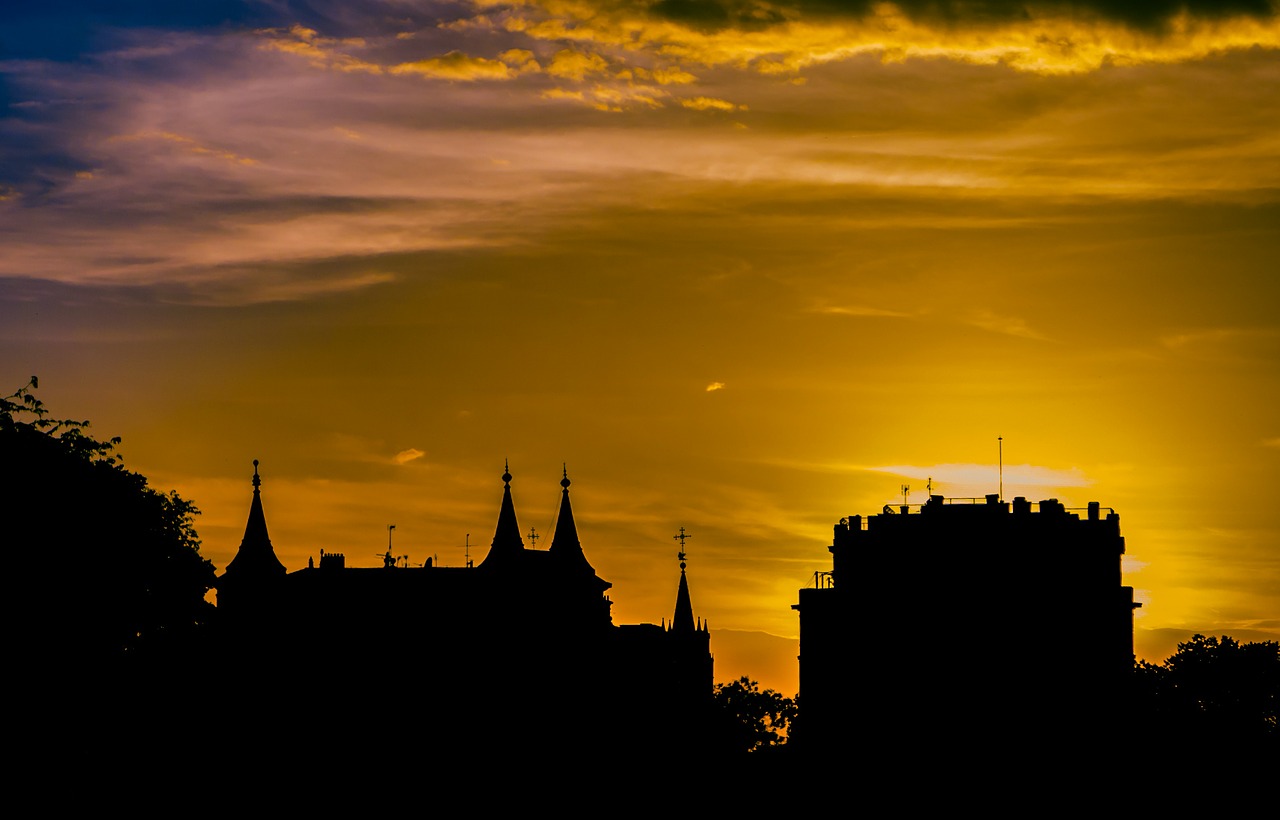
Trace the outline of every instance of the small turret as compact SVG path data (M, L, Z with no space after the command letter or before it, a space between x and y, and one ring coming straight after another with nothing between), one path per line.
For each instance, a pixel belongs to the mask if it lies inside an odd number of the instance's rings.
M253 462L254 470L252 480L253 494L244 536L235 557L228 564L222 578L231 578L235 580L254 580L280 577L286 574L286 569L275 554L268 533L260 492L261 480L258 471L259 462L256 458Z
M685 531L685 527L680 527L680 533L673 538L680 541L681 547L678 553L681 572L674 614L672 620L671 631L681 633L691 634L698 630L694 618L686 573L686 553L684 549L685 542L690 536Z
M562 496L555 530L549 551L568 566L594 574L594 570L586 558L578 536L569 498L569 487L571 483L567 476L567 465L563 468L562 489Z
M489 551L481 565L493 567L518 558L524 549L524 543L521 536L512 498L510 484L512 477L509 471L509 461L505 461L503 478L504 484L504 491L494 538Z

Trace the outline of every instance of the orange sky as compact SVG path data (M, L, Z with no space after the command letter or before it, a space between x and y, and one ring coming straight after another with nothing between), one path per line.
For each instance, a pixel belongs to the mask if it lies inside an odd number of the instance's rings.
M13 11L0 61L0 374L11 393L35 373L52 413L91 419L99 436L122 435L125 464L197 503L204 554L222 570L243 534L254 457L261 460L267 518L278 555L293 570L323 549L375 566L394 523L395 553L455 566L485 553L495 525L506 458L521 527L550 536L565 464L585 554L612 588L617 623L669 619L678 576L674 535L685 526L695 613L716 629L798 636L797 592L829 564L830 526L910 495L981 496L998 488L997 437L1003 437L1003 494L1116 508L1128 547L1123 580L1138 591L1138 656L1160 662L1191 633L1280 640L1280 318L1280 18L1265 0L1218 3L910 3L486 1L457 3L219 4L201 20L139 2L133 15L65 22ZM787 691L795 670L717 663L718 681L744 673Z

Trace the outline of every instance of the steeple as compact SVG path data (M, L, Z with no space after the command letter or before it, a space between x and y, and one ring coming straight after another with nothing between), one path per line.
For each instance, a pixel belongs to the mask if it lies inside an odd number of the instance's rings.
M261 480L258 471L259 460L254 459L253 490L251 505L244 535L236 555L227 565L224 576L262 578L286 575L286 569L276 556L269 538L260 493Z
M509 461L505 461L503 478L504 484L504 491L494 538L490 550L481 565L483 566L492 562L501 563L512 557L520 554L524 549L524 543L520 533L510 489L511 475L509 471Z
M571 483L567 476L567 465L563 468L562 489L562 497L553 539L549 551L571 566L595 573L586 558L579 540L569 498L569 487Z
M695 633L696 629L691 601L686 574L686 554L684 550L684 541L691 537L685 533L685 529L681 526L679 535L673 537L682 544L678 555L681 573L674 614L670 631L689 634Z

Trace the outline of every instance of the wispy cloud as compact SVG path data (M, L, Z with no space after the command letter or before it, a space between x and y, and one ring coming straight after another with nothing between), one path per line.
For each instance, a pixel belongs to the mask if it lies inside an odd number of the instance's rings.
M999 476L1001 471L996 465L986 464L945 463L930 465L884 465L858 467L854 469L886 473L922 481L934 481L936 492L946 492L948 485L964 488L990 486ZM1011 487L1030 488L1073 488L1090 486L1093 482L1077 468L1058 468L1026 464L1017 465L1005 464L1002 469L1004 483Z
M713 392L721 390L725 388L725 383L716 381L718 382L713 382L707 385L705 389L706 392Z
M393 458L395 464L403 465L419 459L425 456L424 452L415 448L408 448L397 453Z
M190 281L157 287L158 292L165 293L174 301L213 306L227 306L304 301L350 293L395 281L395 275L387 272L367 271L340 272L332 276L304 269L291 271L272 271L256 269L241 271L238 277L221 273L194 278Z
M353 56L349 51L366 47L366 41L361 38L348 38L342 39L321 36L317 31L300 25L294 25L286 30L276 29L265 29L257 32L263 39L262 48L305 57L313 66L347 72L381 73L381 65Z
M724 3L639 5L628 0L583 4L554 0L533 0L507 5L483 1L475 25L493 25L492 7L502 7L502 27L533 39L590 44L636 53L650 53L708 66L732 66L768 75L791 75L810 67L872 55L886 62L941 58L972 64L999 65L1027 72L1051 74L1091 71L1107 66L1194 60L1222 50L1277 46L1280 36L1273 10L1245 1L1189 11L1186 6L1074 2L1031 7L1020 4L980 4L981 14L969 15L952 5L910 2L840 5L799 0L781 4L764 17L753 4Z
M471 56L458 51L453 51L441 56L397 65L388 69L389 73L396 75L412 74L427 77L468 82L484 80L506 80L514 77L525 71L538 70L537 62L523 57L530 52L520 52L516 57L517 61L514 66L505 61Z
M1241 364L1250 363L1263 366L1270 366L1280 359L1280 327L1239 326L1198 329L1164 336L1160 339L1160 343L1170 355L1186 361Z
M680 104L687 108L705 111L710 110L729 111L747 110L747 106L737 104L721 99L701 96L691 98L681 99Z
M659 68L649 71L642 69L636 69L636 74L642 78L649 78L662 85L677 85L690 84L696 82L698 78L694 75L678 67L669 67L667 68Z
M554 54L546 69L548 75L561 79L582 80L591 75L605 74L609 69L609 63L599 54L570 49L562 49Z
M258 162L254 158L239 155L232 151L208 146L191 137L168 132L151 132L117 136L110 139L114 141L128 141L157 140L175 144L191 154L208 156L227 161L244 165L253 165ZM75 174L77 179L91 179L95 176L92 172L82 171Z
M1266 342L1273 342L1280 339L1280 329L1267 327L1219 327L1189 331L1165 336L1160 339L1162 345L1172 350L1189 350L1193 349L1206 350L1235 345Z
M1047 340L1046 336L1032 329L1025 320L1017 317L1003 316L985 310L973 313L966 319L965 323L978 328L995 333L1036 340Z
M837 461L805 461L771 460L766 463L791 469L824 474L849 475L859 473L881 473L920 482L912 489L917 492L926 491L927 485L932 484L932 493L953 496L981 496L995 491L1002 472L1004 484L1008 487L1016 487L1020 493L1032 490L1063 488L1078 488L1092 486L1093 481L1076 467L1065 468L1026 464L1004 464L1002 469L995 464L955 463L943 463L928 465L899 464L871 465Z
M473 25L439 26L423 17L394 25L357 7L329 32L287 23L249 33L137 34L89 70L79 63L6 61L3 70L24 126L7 130L0 160L0 275L164 287L175 293L186 283L250 299L301 298L379 282L374 256L519 243L565 213L587 221L602 200L623 202L619 180L646 180L628 191L628 206L646 208L731 182L737 194L787 186L811 201L833 203L849 189L1000 197L1014 178L1021 196L1114 190L1116 169L1125 169L1124 193L1194 189L1201 181L1218 189L1277 188L1273 143L1258 139L1244 146L1210 133L1203 142L1223 155L1157 167L1147 145L1106 143L1084 166L1050 110L1016 120L1013 133L994 136L957 123L935 95L913 105L931 112L926 126L880 98L857 94L855 119L828 103L830 88L863 88L876 66L834 43L880 17L823 13L801 2L787 18L746 28L693 26L617 3L597 4L589 16L576 3L531 2L477 6ZM975 211L898 209L858 215L859 225L946 224L962 229L991 223ZM265 289L250 288L247 269L346 259L355 270L309 280L264 273ZM1271 125L1262 107L1203 93L1192 98L1198 123L1249 115ZM1024 318L978 312L968 323L992 332L1042 341L1046 336ZM769 61L826 68L825 82L798 86L759 73ZM907 311L859 303L815 308L832 316L906 318ZM1106 107L1065 113L1110 135L1117 115ZM967 98L951 109L999 113L996 99ZM709 114L696 140L680 132L691 110ZM815 222L850 218L830 203L805 216ZM1209 340L1186 334L1165 340L1170 349L1191 349ZM758 209L766 199L719 198L718 207ZM1264 87L1270 75L1263 68L1230 88ZM1093 86L1070 85L1060 92L1074 99L1094 99ZM732 111L751 129L734 129L716 113ZM938 21L902 12L920 32ZM1145 122L1164 123L1168 111L1143 109ZM644 131L627 129L632 116L649 118ZM1229 131L1256 128L1258 122L1229 122ZM1240 22L1229 15L1218 21L1225 32ZM956 94L958 74L938 86ZM1274 25L1272 18L1253 17L1252 26ZM803 127L786 112L804 109Z
M861 305L825 305L812 308L812 312L828 315L873 318L905 318L914 315L906 312Z

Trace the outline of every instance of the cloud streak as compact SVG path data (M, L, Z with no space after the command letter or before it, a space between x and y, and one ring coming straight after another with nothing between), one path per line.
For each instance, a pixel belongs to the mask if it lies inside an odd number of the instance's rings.
M424 452L415 448L408 448L399 452L393 457L393 461L399 465L404 465L422 458L426 455Z
M580 4L559 0L538 0L526 3L484 4L483 19L490 25L537 40L582 43L632 54L656 54L705 67L730 66L769 75L794 74L814 66L872 55L887 62L943 58L971 64L1000 65L1026 72L1052 74L1091 71L1108 66L1201 59L1220 51L1280 45L1275 13L1270 3L1254 0L1223 4L1017 3L993 2L962 3L704 2L666 0L650 7L630 2Z
M880 473L914 480L921 483L913 489L917 492L926 491L925 482L934 482L933 492L950 496L981 497L994 490L1001 471L993 464L959 463L943 463L928 465L897 464L893 465L868 465L835 461L770 461L774 465L807 472L851 475L861 473ZM1093 481L1077 468L1064 468L1027 464L1004 464L1003 469L1004 482L1011 487L1038 491L1092 486Z
M0 66L14 98L0 156L0 276L145 286L246 281L241 270L348 259L353 268L330 282L366 283L376 256L519 243L566 219L587 220L603 201L659 210L733 184L736 196L719 198L726 213L784 193L797 201L888 191L994 200L1007 198L1223 196L1267 199L1280 189L1280 137L1280 117L1254 102L1280 91L1266 60L1242 55L1227 63L1125 69L1093 76L1064 76L1028 92L1002 66L976 76L967 62L883 66L855 45L821 56L811 40L902 12L869 5L850 15L808 6L775 7L751 25L704 26L667 8L655 14L626 4L586 6L551 2L477 7L475 16L436 18L420 14L395 26L358 6L328 27L294 21L239 31L116 32L117 44L86 61L11 60ZM1242 15L1203 15L1177 30L1142 35L1158 45L1193 40L1194 27L1273 26L1273 18L1241 6ZM774 59L808 66L810 83L796 87L753 57L716 51L716 44L744 49L782 32ZM972 315L974 326L1029 339L1045 338L1027 319ZM883 71L917 87L913 110L874 90ZM1152 79L1215 92L1162 98L1130 93ZM1013 23L993 11L980 25L958 16L938 37ZM925 221L991 224L982 207L924 217ZM900 210L857 216L896 225L923 217ZM818 222L846 219L835 206L809 217Z

